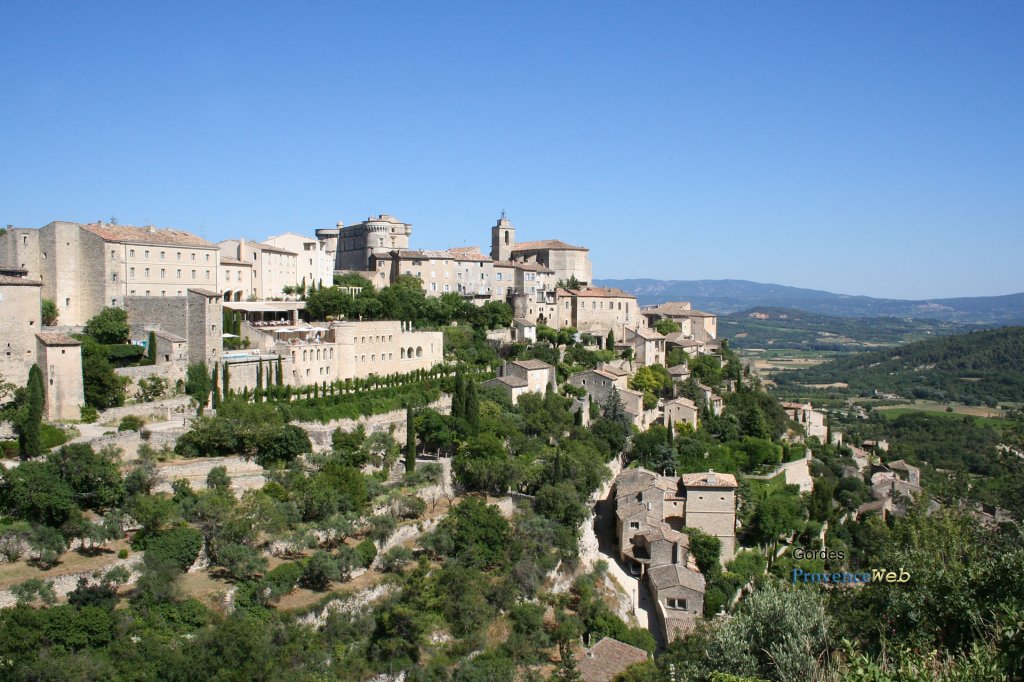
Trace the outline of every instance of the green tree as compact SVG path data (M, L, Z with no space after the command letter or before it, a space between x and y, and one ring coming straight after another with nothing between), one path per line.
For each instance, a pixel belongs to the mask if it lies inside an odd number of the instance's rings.
M465 402L465 412L464 416L467 422L474 431L479 427L480 417L480 405L475 381L470 380L466 389Z
M112 365L106 358L100 345L94 342L83 341L82 352L82 365L84 396L86 405L98 409L105 409L123 405L125 398L125 388L129 379L116 374Z
M231 485L231 480L226 471L226 467L222 466L218 466L210 469L207 476L206 482L209 489L223 492L229 490Z
M42 299L41 304L41 312L42 324L45 326L53 326L57 323L59 316L57 305L52 299Z
M193 398L198 403L197 414L201 417L205 407L209 398L212 386L209 371L205 362L189 364L186 377L185 390L186 394Z
M166 392L168 387L168 383L167 379L158 376L142 377L138 382L139 398L144 402L152 402L162 397Z
M681 326L670 318L664 318L657 321L655 325L655 330L659 333L666 336L672 333L681 332Z
M321 550L316 552L306 560L300 582L303 587L314 590L321 591L326 589L330 586L330 582L340 580L341 574L337 561L327 552Z
M147 345L147 356L149 365L155 365L157 358L157 339L155 331L150 331L148 336Z
M102 311L89 320L85 325L84 332L101 344L124 344L128 341L130 332L125 309L113 307L105 307Z
M222 393L225 398L230 395L230 377L229 364L224 361L222 369Z
M43 376L38 364L33 364L29 371L28 382L25 393L25 403L22 418L15 421L19 444L19 453L22 460L39 455L41 451L40 435L45 398Z
M16 467L0 472L0 503L6 513L15 518L57 527L67 520L71 514L77 511L73 490L58 474L52 466L46 463L34 461L27 461Z
M218 372L216 363L211 370L210 380L211 382L211 405L212 409L217 410L219 407L221 401Z
M605 343L605 349L607 350L614 351L616 339L615 338L614 330L610 329L606 338Z
M416 435L414 413L411 405L406 407L406 426L407 432L405 462L405 469L408 474L415 470L416 450Z
M440 523L435 533L435 548L440 548L444 554L457 558L465 566L483 569L504 566L508 561L508 550L511 539L511 528L496 506L487 504L476 498L467 498L454 508Z

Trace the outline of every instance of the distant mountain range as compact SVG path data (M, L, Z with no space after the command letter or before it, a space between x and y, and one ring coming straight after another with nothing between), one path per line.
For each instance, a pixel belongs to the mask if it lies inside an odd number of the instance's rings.
M597 286L617 287L636 295L641 305L655 304L673 300L689 300L695 308L725 314L763 306L793 308L819 314L843 317L890 317L931 319L970 324L1024 324L1024 293L985 297L972 297L918 300L887 299L839 294L824 291L741 280L693 280L689 281L642 279L603 279L594 281Z

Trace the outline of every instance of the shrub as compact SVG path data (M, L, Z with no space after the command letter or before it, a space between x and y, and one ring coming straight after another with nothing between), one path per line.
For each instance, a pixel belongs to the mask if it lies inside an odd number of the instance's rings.
M178 526L149 537L146 542L144 560L147 565L154 566L170 564L182 571L187 570L195 561L203 544L203 536L199 531L185 526Z
M399 573L413 558L413 554L411 550L401 545L398 545L388 550L381 556L380 567L383 572L392 573Z
M98 411L93 405L83 405L80 410L80 418L83 423L94 423L98 418Z
M122 419L117 430L120 432L127 431L140 431L144 425L144 421L139 417L135 415L125 415Z
M272 598L282 596L290 592L296 585L302 577L304 573L304 568L299 562L287 562L278 566L266 574L263 581L264 585L270 589Z
M122 549L118 551L117 555L119 559L126 559L129 555L129 550L125 548L122 548Z
M376 546L372 540L366 539L357 545L355 550L360 566L367 568L372 564L375 559L377 554L377 550Z
M319 591L327 588L332 580L338 580L340 576L340 571L336 560L328 553L322 550L316 552L306 560L300 582L306 588Z
M374 516L370 518L368 535L371 540L381 544L387 541L395 531L397 524L395 518L389 515L381 515L379 516Z

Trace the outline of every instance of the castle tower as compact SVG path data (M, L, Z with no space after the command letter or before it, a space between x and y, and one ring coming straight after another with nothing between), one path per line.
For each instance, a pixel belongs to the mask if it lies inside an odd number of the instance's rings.
M503 210L501 217L491 229L491 250L490 255L493 260L498 261L506 261L510 260L513 247L515 246L515 228L511 222L506 218Z

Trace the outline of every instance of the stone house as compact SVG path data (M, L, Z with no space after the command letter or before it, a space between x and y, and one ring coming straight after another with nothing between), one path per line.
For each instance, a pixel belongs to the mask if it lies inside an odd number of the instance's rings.
M706 584L703 574L687 566L676 563L653 566L647 573L647 580L657 606L657 615L667 640L672 641L694 629L697 620L703 612L703 602Z
M640 314L646 319L648 327L654 328L658 321L668 318L680 326L680 333L683 338L692 339L705 343L717 338L717 316L703 311L693 310L689 302L678 301L664 303L657 305L644 307Z
M828 429L825 423L825 414L813 409L810 403L783 402L782 405L788 416L803 428L808 438L815 437L822 443L827 443Z
M608 637L604 637L590 648L585 650L579 658L578 665L578 671L583 682L611 682L633 665L645 662L648 658L647 652L639 648Z
M36 353L36 361L43 373L45 392L45 417L49 420L76 420L80 418L80 410L84 402L84 389L82 367L81 343L67 334L54 332L40 332L35 335L37 348Z
M496 386L507 391L513 404L517 403L519 397L526 393L533 393L544 394L549 387L554 391L557 387L557 377L555 368L547 363L539 360L520 360L507 362L502 368L500 376L483 383L487 386Z
M695 403L690 399L683 397L679 397L665 402L663 406L663 411L664 425L668 428L674 428L676 424L682 423L688 424L696 431L698 424L698 409Z
M724 400L718 395L708 386L698 381L697 386L703 395L705 401L714 416L720 416L724 410Z
M584 332L604 337L611 329L617 339L625 339L625 327L635 326L637 309L636 297L619 289L597 287L576 290L558 289L556 293L557 313L552 326L559 327L571 327Z
M308 237L291 232L287 232L282 234L268 237L263 243L297 254L296 273L299 285L304 281L307 286L329 287L333 285L334 259L335 253L328 255L326 250L327 241Z
M537 339L537 325L529 320L522 318L514 318L512 326L512 341L520 343L534 343Z
M648 366L657 364L664 365L666 348L665 337L653 329L640 326L634 328L626 327L624 343L633 349L635 362L640 366Z
M218 278L218 292L222 295L224 302L248 300L257 297L258 293L254 283L253 268L253 263L229 256L220 254L220 274Z

